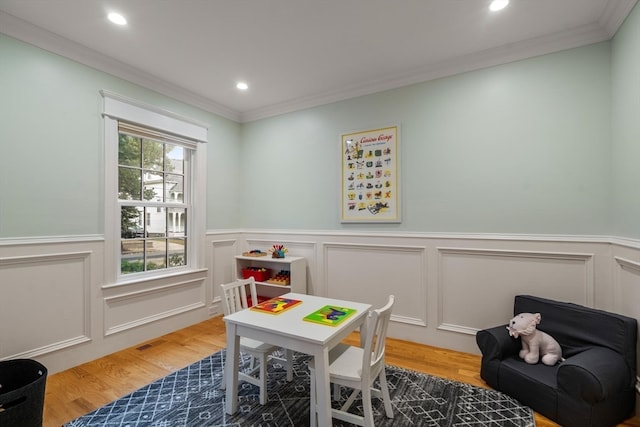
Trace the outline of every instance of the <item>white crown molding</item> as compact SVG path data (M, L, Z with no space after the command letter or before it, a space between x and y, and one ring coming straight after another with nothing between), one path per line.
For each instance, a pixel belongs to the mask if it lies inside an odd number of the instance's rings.
M613 37L638 0L611 0L606 3L603 13L598 22L581 27L516 43L512 43L417 69L380 80L367 82L312 96L295 99L261 108L242 112L238 112L199 95L99 53L82 45L61 37L4 12L0 12L0 26L2 32L7 35L105 72L236 122L244 123L366 95L489 67L608 40Z
M104 55L87 47L36 26L7 13L0 11L0 32L27 43L75 61L100 71L123 79L209 112L237 122L240 120L240 114L236 111L216 103L211 100L149 74L129 65Z
M241 122L248 122L340 101L366 95L420 83L440 78L508 63L524 59L605 41L610 39L609 34L599 25L594 23L569 30L505 45L456 58L377 81L372 81L356 86L346 87L320 95L297 99L241 113Z
M637 2L637 0L609 0L606 5L602 15L598 21L599 25L606 31L610 38L614 37L618 30Z

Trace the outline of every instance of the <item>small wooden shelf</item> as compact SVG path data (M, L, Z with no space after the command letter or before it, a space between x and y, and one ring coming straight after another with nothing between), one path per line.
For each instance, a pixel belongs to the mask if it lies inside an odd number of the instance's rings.
M256 281L257 289L259 295L270 298L290 292L306 294L307 290L306 260L302 257L288 256L284 258L272 258L268 256L259 257L239 255L235 256L236 270L236 278L243 279L242 270L249 267L263 267L271 270L273 275L283 270L289 272L290 282L288 285L274 284Z

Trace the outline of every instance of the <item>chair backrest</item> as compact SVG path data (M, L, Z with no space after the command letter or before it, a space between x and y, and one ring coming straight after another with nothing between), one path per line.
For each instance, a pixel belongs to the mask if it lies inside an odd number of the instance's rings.
M250 278L236 281L231 283L220 285L223 291L222 297L224 314L228 315L250 307L257 303L257 294L255 282L253 277ZM249 294L247 294L247 287L249 290ZM249 302L248 296L250 296L250 300Z
M385 356L385 347L387 331L390 318L395 299L394 295L390 295L387 303L383 307L369 312L366 323L366 335L363 349L364 349L362 372L363 378L366 374L371 378L376 378L384 366Z

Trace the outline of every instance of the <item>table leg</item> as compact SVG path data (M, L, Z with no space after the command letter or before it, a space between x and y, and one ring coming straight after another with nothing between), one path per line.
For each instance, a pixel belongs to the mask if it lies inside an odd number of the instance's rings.
M236 325L227 322L226 327L227 346L226 353L225 375L226 387L226 414L233 414L237 411L238 405L238 381L239 359L239 344L240 338L237 334L237 329Z
M324 347L314 353L314 357L316 381L316 393L318 426L332 426L331 404L330 387L329 360L328 349Z
M360 325L359 336L360 334L360 347L364 349L366 338L366 336L368 332L368 325L367 319L368 321L368 314L366 318L365 316L364 322Z

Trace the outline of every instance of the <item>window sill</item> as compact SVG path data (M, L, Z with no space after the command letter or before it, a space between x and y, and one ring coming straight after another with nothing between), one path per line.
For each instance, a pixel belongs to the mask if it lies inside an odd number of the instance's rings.
M190 280L205 279L207 278L208 269L204 268L197 268L195 269L186 269L174 272L155 275L148 275L133 277L127 277L115 283L101 286L101 289L106 290L144 283L163 282L174 279L184 279L189 278Z

